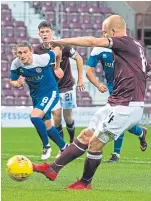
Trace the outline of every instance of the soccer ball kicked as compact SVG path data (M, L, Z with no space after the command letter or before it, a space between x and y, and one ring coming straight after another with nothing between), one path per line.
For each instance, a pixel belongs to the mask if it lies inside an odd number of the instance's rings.
M9 176L13 179L17 181L23 181L25 180L32 174L33 170L32 164L30 160L26 157L22 155L16 155L12 157L7 161L6 167L6 171Z

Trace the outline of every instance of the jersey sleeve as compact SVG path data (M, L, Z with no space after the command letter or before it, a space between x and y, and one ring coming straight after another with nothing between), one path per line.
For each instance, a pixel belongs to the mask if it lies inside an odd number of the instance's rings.
M124 37L112 37L108 39L110 44L109 43L109 48L113 49L114 50L119 50L123 51L127 50L128 44L129 41L125 39L127 38Z
M96 53L95 55L95 51L96 51L94 47L93 49L88 60L87 65L91 67L96 68L97 65L100 59Z
M16 59L14 60L13 61L11 65L10 72L10 78L13 82L14 81L18 80L20 75L19 74L17 70L17 60Z
M67 57L69 57L73 59L75 59L76 56L79 55L77 51L73 48L69 46L67 46L66 48L65 46L64 53Z
M40 55L36 55L38 56L38 62L40 67L46 67L47 66L55 63L55 55L53 51L49 50L48 53Z

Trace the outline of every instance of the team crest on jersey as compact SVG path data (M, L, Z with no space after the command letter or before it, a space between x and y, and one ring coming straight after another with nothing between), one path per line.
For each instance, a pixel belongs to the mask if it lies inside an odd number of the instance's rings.
M25 72L24 71L21 67L20 72L21 73Z
M39 66L37 69L36 67L36 72L39 73L41 73L42 70Z
M107 58L107 55L105 54L102 55L103 58Z

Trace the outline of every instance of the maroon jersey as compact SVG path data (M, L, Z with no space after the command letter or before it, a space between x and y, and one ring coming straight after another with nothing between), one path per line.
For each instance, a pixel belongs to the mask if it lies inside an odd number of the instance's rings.
M108 102L112 105L123 105L128 106L129 104L138 105L143 105L144 101L145 92L146 84L146 77L148 69L149 69L147 63L142 46L134 39L130 37L125 36L123 37L113 37L109 39L110 41L110 45L114 53L115 60L114 67L114 81L113 94L109 97Z
M60 93L69 91L73 89L74 81L71 70L71 66L70 63L69 58L73 58L73 59L78 55L77 51L74 48L67 46L62 50L62 58L60 66L63 71L64 71L64 75L62 79L59 79L55 76L58 83L59 91ZM37 54L43 54L48 52L48 49L45 49L43 46L43 44L39 44L41 45L37 45L34 49L34 53Z

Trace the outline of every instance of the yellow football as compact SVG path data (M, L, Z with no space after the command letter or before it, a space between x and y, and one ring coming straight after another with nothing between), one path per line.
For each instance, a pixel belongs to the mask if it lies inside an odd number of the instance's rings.
M22 155L16 155L12 157L7 161L6 167L6 171L9 176L13 179L17 181L23 181L25 180L32 174L33 170L32 164L30 160L26 157Z

